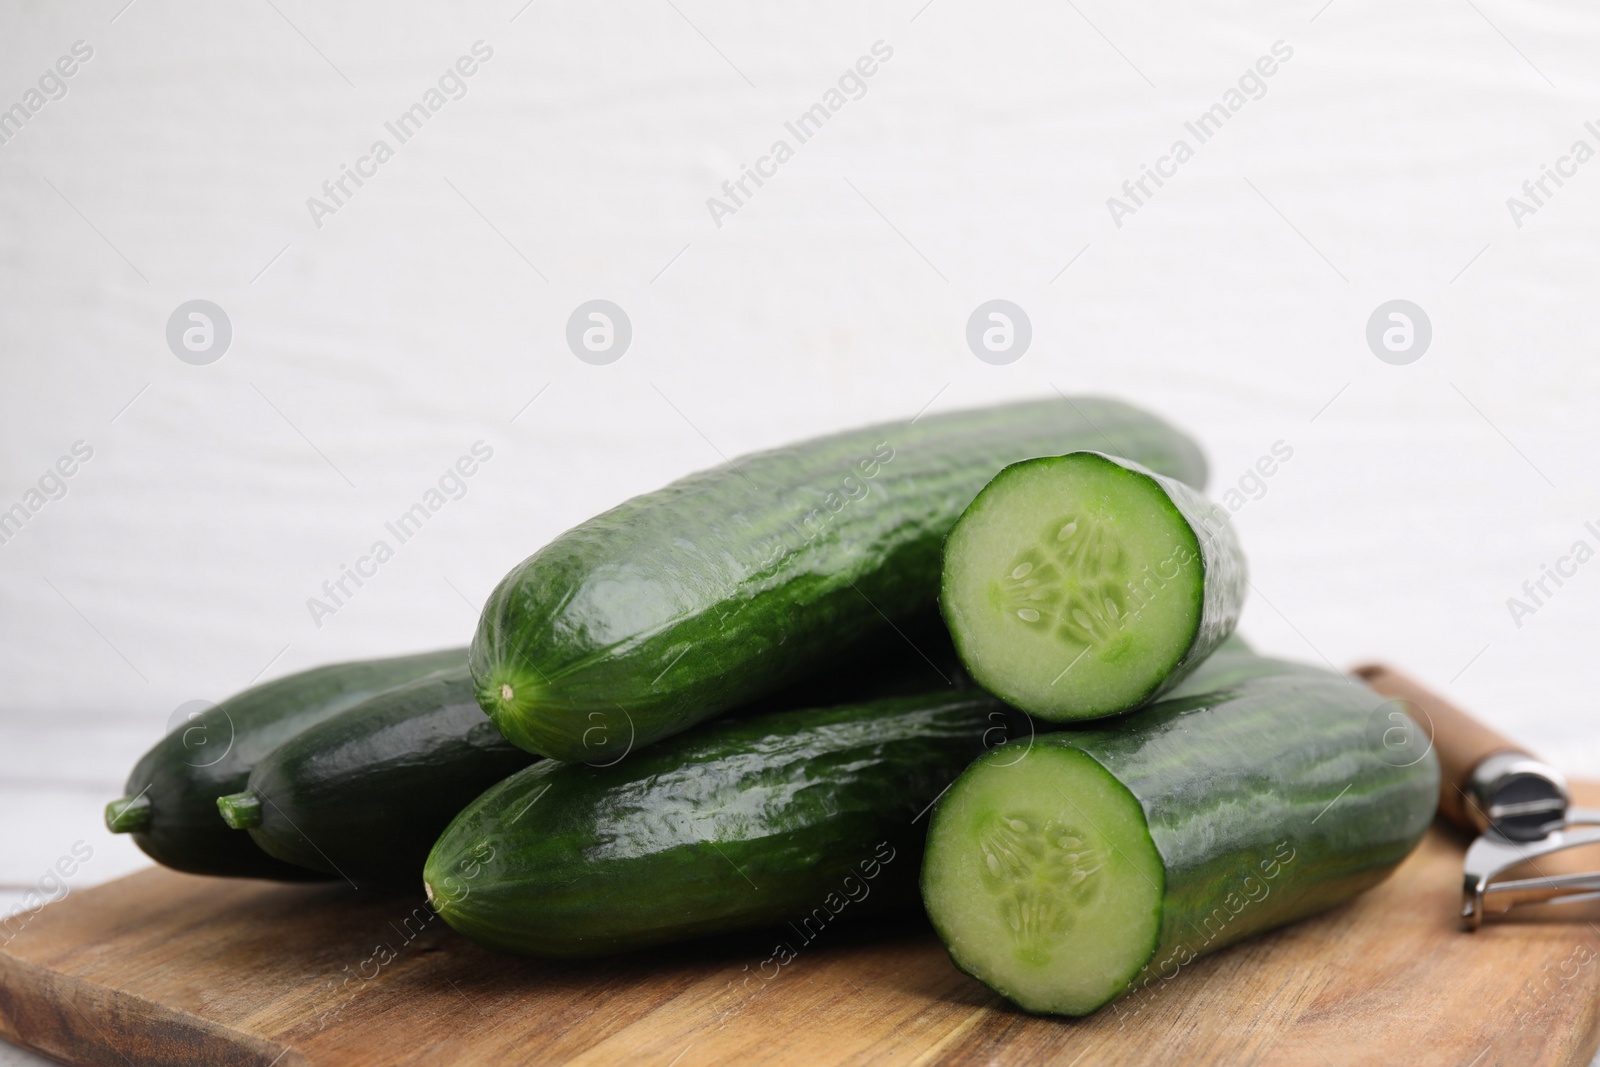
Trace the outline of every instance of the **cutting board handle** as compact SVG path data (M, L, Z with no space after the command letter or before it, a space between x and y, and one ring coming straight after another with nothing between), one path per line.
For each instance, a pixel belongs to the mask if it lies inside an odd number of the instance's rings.
M1408 676L1382 664L1364 664L1353 669L1352 673L1381 695L1403 701L1418 724L1430 737L1441 764L1440 813L1457 825L1469 830L1478 830L1466 811L1467 790L1473 772L1484 759L1498 753L1513 753L1533 757L1523 748Z

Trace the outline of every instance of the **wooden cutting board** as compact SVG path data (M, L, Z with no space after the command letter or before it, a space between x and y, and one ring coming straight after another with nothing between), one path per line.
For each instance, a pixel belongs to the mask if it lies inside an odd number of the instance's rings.
M206 879L150 869L43 908L0 951L0 1035L70 1064L229 1064L277 1065L638 1063L677 1067L765 1062L1150 1064L1154 1063L1588 1065L1600 1040L1600 907L1584 903L1493 923L1471 935L1456 923L1463 837L1437 826L1390 880L1344 908L1197 961L1152 994L1082 1021L1025 1016L956 970L921 923L830 928L809 945L791 930L585 964L520 960L483 951L457 936L415 901L359 896L348 890ZM768 961L779 938L797 949L785 966ZM1600 786L1579 786L1580 801L1600 805Z

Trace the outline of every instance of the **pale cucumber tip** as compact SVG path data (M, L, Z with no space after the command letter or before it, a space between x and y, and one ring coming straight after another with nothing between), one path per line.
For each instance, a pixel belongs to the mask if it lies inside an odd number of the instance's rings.
M542 678L534 671L525 671L513 664L502 662L491 669L486 679L479 685L477 694L480 707L505 737L521 747L528 748L528 739L523 723L535 714L542 695Z
M105 824L108 830L113 833L130 833L139 832L148 828L151 815L151 803L145 795L141 794L137 796L125 796L112 801L106 805L104 814Z
M252 791L247 790L239 793L218 797L216 802L219 813L228 826L236 830L244 830L260 826L262 818L262 804L260 796Z

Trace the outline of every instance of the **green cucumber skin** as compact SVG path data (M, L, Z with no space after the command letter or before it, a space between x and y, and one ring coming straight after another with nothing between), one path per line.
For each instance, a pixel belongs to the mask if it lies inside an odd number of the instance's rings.
M1223 640L1209 657L1163 696L1163 701L1225 692L1241 684L1269 678L1327 679L1344 677L1318 667L1303 663L1264 656L1254 651L1240 634L1236 632ZM1125 721L1133 721L1132 715L1099 725L1108 726Z
M505 740L479 708L466 664L388 690L297 734L256 764L247 787L262 798L261 823L248 832L263 852L282 861L344 878L361 887L415 892L421 885L422 863L450 818L491 785L529 765L536 757ZM907 622L906 631L931 662L895 633L869 643L834 672L774 693L748 712L803 707L808 699L834 699L845 694L911 694L962 680L953 649L934 616Z
M1082 448L1106 448L1199 486L1205 481L1205 462L1194 441L1150 414L1111 399L1082 398L1026 402L870 427L738 459L632 500L572 529L513 569L488 598L470 652L481 705L509 739L530 750L560 760L605 760L595 742L630 738L635 748L676 733L826 664L844 648L937 601L943 537L983 485L1008 462Z
M1433 751L1409 767L1393 766L1370 736L1369 722L1385 701L1359 683L1330 672L1318 678L1278 673L1268 662L1261 675L1213 693L1166 701L1123 729L1061 739L1100 762L1139 799L1167 874L1160 941L1151 959L1159 964L1174 953L1197 955L1336 906L1383 880L1417 845L1435 816L1440 770ZM1281 865L1267 897L1233 915L1246 876L1262 882L1263 863ZM1229 922L1206 924L1220 906ZM1278 847L1286 842L1294 857L1286 862Z
M264 854L246 836L229 829L218 816L216 798L242 790L257 762L295 734L387 689L432 672L465 663L466 650L459 648L405 656L340 663L314 668L243 690L168 734L136 763L124 787L127 797L144 795L153 805L149 828L132 836L143 852L165 866L196 874L290 880L320 879L322 874L284 863ZM196 744L185 745L185 736L214 745L230 740L223 758L215 759Z
M742 718L773 712L866 703L888 698L970 689L975 685L966 673L938 611L929 608L898 624L898 628L869 636L827 668L802 677L765 696L730 711L726 716ZM590 760L598 764L611 760Z
M1138 801L1165 869L1160 934L1144 967L1129 985L1129 993L1169 978L1193 959L1247 937L1332 908L1384 880L1420 841L1435 815L1440 772L1434 751L1404 768L1387 760L1368 723L1386 702L1359 682L1316 668L1257 656L1231 641L1165 700L1110 722L1107 727L1039 735L1033 744L1068 746L1089 755L1121 782ZM987 758L1009 758L1001 749ZM1411 741L1422 737L1413 724Z
M1179 663L1132 707L1143 706L1176 687L1212 655L1234 633L1249 587L1247 562L1226 511L1185 482L1171 478L1126 459L1102 454L1103 459L1155 480L1192 533L1203 577L1203 596L1195 635Z
M858 915L897 907L916 911L916 882L928 806L1000 729L1006 712L997 700L975 691L928 694L829 708L807 708L712 724L635 753L612 767L544 761L503 781L463 810L440 838L428 860L426 878L434 907L452 927L486 947L553 958L599 956L706 935L797 921L825 909Z
M260 761L249 776L248 789L262 798L261 823L247 832L257 847L277 860L349 880L360 889L419 891L423 865L433 841L460 809L494 783L528 766L536 758L506 741L478 708L469 669L464 665L391 689L300 732Z
M422 866L435 839L458 811L494 783L527 766L536 758L506 741L479 709L465 663L453 670L437 673L385 692L305 730L257 763L247 786L263 798L260 825L248 831L262 851L282 861L349 879L361 888L414 891L420 887ZM895 633L870 643L837 670L770 695L747 712L796 708L855 695L902 695L962 681L953 648L934 617L924 615L906 624L906 632L932 663Z

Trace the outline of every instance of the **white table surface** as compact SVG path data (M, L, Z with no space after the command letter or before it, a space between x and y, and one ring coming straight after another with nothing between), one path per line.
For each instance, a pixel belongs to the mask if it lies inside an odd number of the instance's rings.
M1518 226L1505 202L1600 121L1600 11L1574 3L1460 2L1153 5L911 2L750 5L689 0L323 6L292 0L238 6L113 0L0 10L0 109L15 103L78 40L94 53L0 152L0 506L13 505L78 440L94 454L0 553L0 899L13 900L77 840L95 851L72 885L85 886L141 867L138 851L100 826L100 807L180 705L324 661L465 642L482 598L508 566L586 515L725 456L848 425L1061 390L1120 394L1168 415L1205 441L1219 494L1281 441L1294 455L1236 515L1254 575L1243 631L1264 650L1342 666L1374 656L1398 663L1577 774L1600 778L1599 564L1584 566L1519 626L1506 603L1600 519L1592 471L1597 448L1600 161L1583 167ZM305 603L477 440L494 458L346 607L316 626ZM319 229L305 204L480 39L494 52L451 100ZM1105 203L1281 40L1294 54L1191 160L1118 228ZM705 204L881 40L894 56L721 228ZM1027 310L1035 340L1018 362L988 366L966 349L963 327L977 304L999 296ZM635 339L611 366L580 363L563 340L572 309L599 296L627 309ZM166 347L167 316L196 297L222 305L235 335L219 362L189 366ZM1366 347L1367 316L1395 297L1423 306L1435 337L1416 363L1389 366Z

